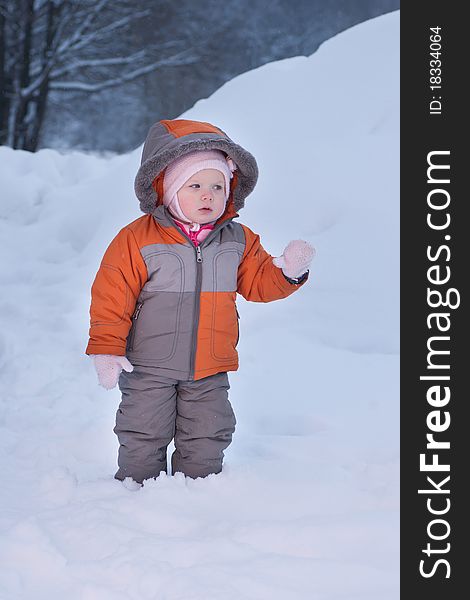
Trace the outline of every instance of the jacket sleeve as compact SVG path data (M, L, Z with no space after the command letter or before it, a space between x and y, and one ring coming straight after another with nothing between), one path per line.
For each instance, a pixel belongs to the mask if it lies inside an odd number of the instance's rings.
M273 262L273 257L265 251L260 242L260 237L244 225L242 225L245 235L245 248L243 256L238 269L238 275L237 290L246 300L258 302L268 302L288 297L290 295L302 286L308 278L303 282L298 284L290 283L284 276L281 269L275 266Z
M120 231L107 248L92 286L91 295L89 340L86 350L86 354L104 354L125 355L127 338L131 325L131 317L140 291L148 278L146 266L132 230L126 227Z

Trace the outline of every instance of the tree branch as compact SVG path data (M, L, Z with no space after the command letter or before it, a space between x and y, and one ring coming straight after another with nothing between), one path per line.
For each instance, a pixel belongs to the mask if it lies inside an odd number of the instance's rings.
M51 90L71 91L90 92L95 92L118 86L131 81L145 74L149 73L162 66L178 66L186 64L191 64L197 61L197 57L191 57L178 59L177 56L161 60L134 70L117 78L111 79L94 84L78 81L63 82L57 81L51 81L50 86Z

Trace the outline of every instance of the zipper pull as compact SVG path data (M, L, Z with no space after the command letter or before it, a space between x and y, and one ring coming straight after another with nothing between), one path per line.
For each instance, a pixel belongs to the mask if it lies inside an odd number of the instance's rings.
M200 245L196 246L196 259L198 263L202 263L202 254L200 246L198 246Z
M132 318L134 320L138 318L140 312L143 305L143 303L138 303L135 310L133 315Z

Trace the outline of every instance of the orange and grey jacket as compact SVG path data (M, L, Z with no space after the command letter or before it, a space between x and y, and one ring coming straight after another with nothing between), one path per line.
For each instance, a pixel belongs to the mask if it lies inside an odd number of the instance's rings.
M144 146L141 165L136 177L135 188L142 209L146 214L123 228L112 241L105 253L92 287L90 339L85 353L126 355L132 364L156 367L162 375L181 380L196 380L223 371L238 370L238 314L236 306L237 291L247 300L267 302L287 297L302 285L289 282L260 243L259 237L246 226L234 221L247 196L255 186L258 172L254 157L235 143L220 129L207 123L184 120L165 120L157 123L151 128ZM174 158L197 149L216 149L224 151L237 165L225 211L205 240L197 248L176 224L168 210L161 202L164 169Z

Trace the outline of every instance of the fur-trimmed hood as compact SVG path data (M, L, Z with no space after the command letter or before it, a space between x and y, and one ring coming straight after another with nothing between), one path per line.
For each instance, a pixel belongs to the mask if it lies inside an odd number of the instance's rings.
M255 159L250 153L230 139L225 132L209 123L189 120L177 119L173 120L162 120L154 124L150 129L144 144L141 161L141 165L137 173L134 186L136 195L140 202L140 208L145 213L152 214L157 206L162 201L163 185L163 173L168 164L180 156L196 150L218 149L222 151L236 163L237 169L234 173L229 201L235 211L243 209L245 199L253 190L256 184L258 176L258 167Z

